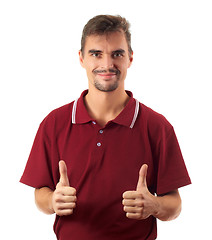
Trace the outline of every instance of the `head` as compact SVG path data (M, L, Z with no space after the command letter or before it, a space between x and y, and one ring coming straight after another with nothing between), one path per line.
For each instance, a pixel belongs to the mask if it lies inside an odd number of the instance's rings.
M131 34L129 30L130 25L128 21L124 18L120 16L104 15L98 15L93 18L89 20L87 24L84 27L81 40L81 51L83 56L84 54L84 50L86 39L88 36L93 35L105 35L109 33L116 32L123 32L125 36L127 42L129 54L130 57L133 52L131 46Z
M97 89L101 91L108 92L116 90L119 86L123 87L126 76L127 70L131 66L133 52L131 46L131 35L129 31L129 24L126 19L119 16L104 15L100 15L95 17L88 21L84 28L82 36L81 45L81 50L79 51L80 61L81 64L86 70L89 81L90 87L94 86Z

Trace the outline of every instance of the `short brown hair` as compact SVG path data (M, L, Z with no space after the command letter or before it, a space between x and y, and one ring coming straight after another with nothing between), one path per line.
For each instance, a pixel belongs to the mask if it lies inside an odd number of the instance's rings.
M131 57L132 52L131 43L131 34L129 30L130 25L128 21L124 18L118 15L117 16L109 15L97 15L88 21L86 25L84 27L81 40L81 50L82 54L84 54L84 50L86 38L87 37L91 35L102 35L106 34L110 32L114 32L122 30L124 32L126 40L128 45L129 54Z

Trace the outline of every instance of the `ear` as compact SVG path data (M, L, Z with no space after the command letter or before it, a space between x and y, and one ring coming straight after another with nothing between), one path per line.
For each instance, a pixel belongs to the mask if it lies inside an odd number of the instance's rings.
M82 67L84 68L84 64L83 55L81 50L80 49L78 53L79 55L79 60Z
M128 68L132 65L133 59L133 51L130 56L128 67Z

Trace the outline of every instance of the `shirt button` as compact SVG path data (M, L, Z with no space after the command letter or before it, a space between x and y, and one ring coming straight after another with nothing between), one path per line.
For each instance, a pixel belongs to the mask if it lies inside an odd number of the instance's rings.
M99 143L98 141L97 146L100 147L101 145L100 141Z
M99 133L102 134L103 132L103 130L100 130Z
M95 125L97 123L94 121L91 122Z

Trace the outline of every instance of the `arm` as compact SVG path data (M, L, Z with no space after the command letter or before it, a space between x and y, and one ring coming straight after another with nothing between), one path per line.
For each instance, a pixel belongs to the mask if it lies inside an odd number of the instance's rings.
M158 208L157 206L157 210L156 213L154 216L159 219L163 221L166 221L173 220L179 216L181 211L181 198L178 190L174 190L174 191L168 193L161 196L157 196L156 199Z
M60 216L69 215L73 213L73 209L75 208L76 204L76 189L72 187L70 187L68 178L66 165L64 161L60 161L59 163L60 179L56 187L55 191L52 191L51 189L47 187L43 187L39 189L35 189L35 201L38 208L42 211L47 214L51 214L55 213Z
M36 189L35 190L35 202L38 208L43 212L47 214L53 214L55 212L52 205L52 198L53 192L50 188L46 187L42 187L44 188Z
M147 185L146 181L147 169L147 165L143 165L140 170L139 174L139 178L137 186L136 191L128 191L123 194L123 200L124 210L128 218L135 219L139 220L148 218L151 215L163 221L173 220L180 214L181 208L181 199L178 190L175 190L166 194L159 196L152 195L149 191Z

